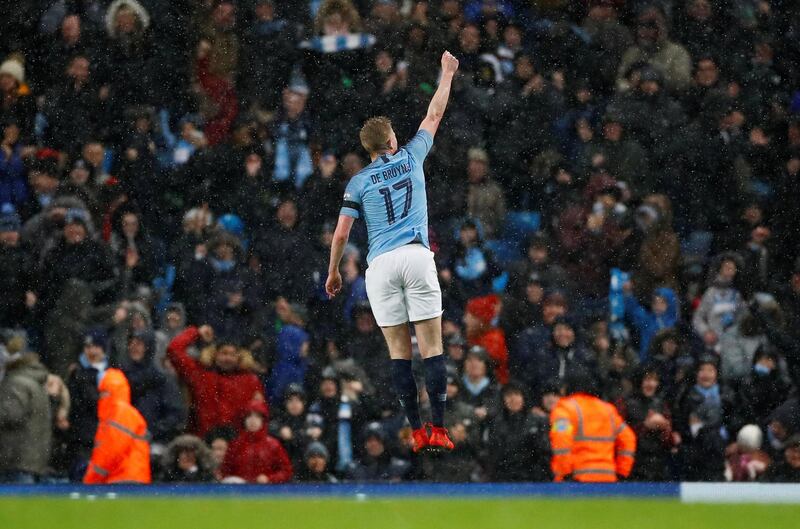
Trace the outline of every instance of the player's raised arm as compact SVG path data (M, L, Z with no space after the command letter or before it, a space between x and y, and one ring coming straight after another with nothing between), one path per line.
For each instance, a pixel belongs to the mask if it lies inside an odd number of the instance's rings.
M332 240L328 276L325 287L328 295L331 299L342 289L342 279L339 271L339 267L343 254L344 248L348 241L350 232L356 218L346 215L340 215L338 221Z
M449 97L453 77L458 68L459 64L458 60L446 50L441 57L441 68L442 72L438 87L430 102L426 116L420 125L419 129L428 131L434 137L445 111Z

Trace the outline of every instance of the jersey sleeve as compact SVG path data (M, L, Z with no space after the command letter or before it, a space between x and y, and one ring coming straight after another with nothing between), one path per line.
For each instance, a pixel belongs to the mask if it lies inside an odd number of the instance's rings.
M406 144L405 148L409 155L417 161L417 162L422 163L425 159L431 148L433 143L433 138L428 131L420 129L410 141Z
M354 176L347 184L343 200L342 207L340 211L340 215L344 215L356 218L360 218L362 205L360 179Z

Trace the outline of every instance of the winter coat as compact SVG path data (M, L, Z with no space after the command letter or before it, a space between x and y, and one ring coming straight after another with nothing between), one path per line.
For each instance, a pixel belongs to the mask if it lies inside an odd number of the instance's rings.
M572 370L585 369L596 373L596 367L590 356L589 352L582 346L575 344L567 348L560 348L551 342L547 347L537 352L525 372L524 378L529 388L533 389L533 394L538 394L545 385L556 382L562 384Z
M723 332L719 339L720 369L720 376L723 380L732 381L745 377L751 370L754 354L768 343L766 336L760 333L753 335L744 334L743 326L737 323Z
M46 473L51 447L51 411L49 398L44 387L48 374L46 368L31 356L24 356L6 366L5 377L0 380L0 473L9 472L23 472L41 476Z
M489 423L487 434L490 480L498 482L529 481L551 481L552 475L549 466L550 460L549 435L549 425L546 419L533 415L526 409L514 414L505 409Z
M242 40L243 50L240 72L240 84L243 96L248 102L257 104L264 109L275 109L280 102L280 93L288 84L293 60L297 54L296 49L296 39L293 34L293 26L283 19L275 18L269 21L257 20L245 30Z
M672 434L671 426L663 430L651 430L644 427L644 423L650 412L663 414L669 421L670 415L669 408L660 396L647 397L638 391L626 400L620 410L621 414L637 436L637 446L634 465L631 475L631 480L642 481L663 481L667 479L667 464L672 444L671 434Z
M673 92L683 91L691 81L692 66L691 57L685 48L679 44L668 40L664 38L654 50L648 50L638 45L631 46L623 55L618 68L618 87L626 84L625 75L629 68L636 63L641 62L648 63L658 70L663 76L667 89Z
M28 250L18 245L13 247L0 244L0 294L0 328L13 328L22 324L27 312L25 305L25 293L33 288L34 270L34 260Z
M304 460L304 456L307 443L309 442L305 434L306 424L306 414L303 413L298 416L292 416L282 410L280 414L270 422L268 431L270 435L279 440L286 450L292 463L293 468L302 468ZM292 432L292 438L288 441L283 439L280 435L280 430L287 426Z
M238 425L241 414L255 396L263 394L263 387L255 373L243 371L221 372L213 367L207 367L188 355L187 348L195 342L199 336L196 327L189 327L182 333L175 337L168 347L167 354L181 380L187 385L191 396L191 423L190 431L201 437L214 427L225 425Z
M695 332L701 337L708 331L712 331L719 336L737 321L739 314L744 307L744 301L739 291L728 285L712 285L703 294L700 304L693 315L692 322Z
M17 209L24 204L29 195L28 184L25 165L21 157L21 147L17 145L12 148L11 156L7 156L6 151L0 148L0 205L10 203Z
M169 444L161 458L162 471L160 477L160 481L170 483L206 483L215 481L214 472L217 465L210 449L200 438L188 434L184 434L177 437ZM185 471L179 468L177 461L179 453L184 450L190 450L194 452L196 459L196 468L191 471Z
M303 328L295 325L284 325L277 335L276 357L266 384L269 401L272 406L280 405L283 401L286 387L291 383L303 384L308 364L308 352L310 336Z
M141 362L123 361L122 369L129 381L131 388L131 403L142 415L146 420L153 442L166 443L173 439L183 428L185 422L186 414L183 398L174 379L157 370L152 363L152 358L148 356Z
M97 388L100 371L87 363L84 355L81 355L78 363L69 374L66 383L70 398L70 409L69 420L70 426L71 452L78 455L87 455L93 445L93 437L97 429L97 406L99 395Z
M70 244L62 239L44 258L40 273L36 292L39 293L43 310L47 310L54 305L68 280L73 279L81 280L87 283L95 296L95 302L113 299L115 295L112 290L117 281L117 271L110 251L106 244L91 239L87 236L85 240L76 244Z
M292 479L293 469L287 453L279 441L266 433L267 429L263 428L256 432L243 431L237 438L233 440L228 448L221 470L222 476L237 476L250 483L256 483L257 477L263 474L269 479L269 483L276 484L288 482Z
M658 288L653 293L653 297L657 296L663 298L667 303L667 310L662 314L658 315L644 308L633 295L626 295L624 299L626 315L638 331L639 339L639 356L642 361L646 360L649 349L650 342L657 332L663 329L673 327L677 324L679 315L678 313L679 305L677 297L674 291L668 288Z
M151 481L150 450L148 439L147 425L140 413L130 404L130 390L124 375L121 371L112 368L105 372L97 388L101 395L97 409L98 425L89 466L83 480L84 484L139 483L148 485Z
M384 481L395 482L402 481L411 469L411 464L407 461L399 458L393 457L386 451L376 458L364 456L359 463L355 463L350 473L353 480L360 482L367 482Z
M477 219L482 225L486 239L494 239L500 236L505 223L506 207L504 192L499 185L491 179L488 178L482 182L469 185L467 195L467 214L471 217Z

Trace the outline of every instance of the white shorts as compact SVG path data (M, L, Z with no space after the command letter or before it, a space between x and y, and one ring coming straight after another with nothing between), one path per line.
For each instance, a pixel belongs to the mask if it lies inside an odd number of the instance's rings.
M436 318L442 314L442 298L433 253L422 244L408 244L380 255L373 259L366 272L366 290L377 325L384 327Z

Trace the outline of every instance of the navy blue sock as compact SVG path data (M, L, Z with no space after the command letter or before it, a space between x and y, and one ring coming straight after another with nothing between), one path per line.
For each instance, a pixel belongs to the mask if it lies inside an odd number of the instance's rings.
M429 396L431 406L432 424L436 427L444 427L444 417L447 394L447 383L446 366L444 356L440 354L424 360L426 388Z
M392 359L392 376L394 388L401 405L404 409L410 424L413 429L418 429L422 426L420 417L418 401L418 389L413 374L411 360Z

